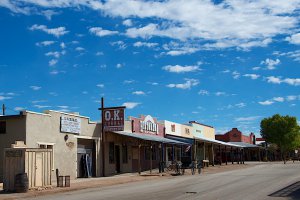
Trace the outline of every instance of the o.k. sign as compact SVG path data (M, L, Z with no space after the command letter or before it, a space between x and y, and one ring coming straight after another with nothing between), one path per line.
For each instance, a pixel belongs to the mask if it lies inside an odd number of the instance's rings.
M124 120L125 116L124 112L124 108L112 108L114 109L106 108L108 109L103 109L103 117L102 121L104 128L105 131L123 131L124 129Z

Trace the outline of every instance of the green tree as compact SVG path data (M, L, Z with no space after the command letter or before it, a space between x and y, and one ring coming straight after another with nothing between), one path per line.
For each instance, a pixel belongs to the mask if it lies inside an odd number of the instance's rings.
M300 145L300 128L298 124L297 125L297 121L296 117L286 116L282 116L278 114L276 114L269 118L265 118L262 120L260 125L261 129L260 131L263 138L269 143L273 143L277 145L280 149L282 159L284 160L284 165L286 162L286 155L289 151L297 149Z

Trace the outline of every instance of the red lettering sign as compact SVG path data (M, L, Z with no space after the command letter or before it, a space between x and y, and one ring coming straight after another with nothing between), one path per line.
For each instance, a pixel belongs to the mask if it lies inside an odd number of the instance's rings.
M103 109L103 117L102 121L104 128L105 131L123 131L124 129L124 120L125 116L124 112L124 108L116 108L112 109Z

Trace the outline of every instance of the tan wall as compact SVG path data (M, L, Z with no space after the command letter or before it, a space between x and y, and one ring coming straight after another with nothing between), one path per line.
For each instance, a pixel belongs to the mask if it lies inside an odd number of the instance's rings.
M116 173L115 168L116 170L116 164L114 163L109 163L109 142L114 142L114 145L116 145L120 146L120 167L121 173L127 173L132 171L132 149L130 145L128 145L132 139L128 137L120 136L116 134L112 133L105 133L107 134L105 138L105 176L109 176L117 174ZM128 163L123 163L122 160L122 145L125 144L127 145L128 161Z
M14 118L10 118L0 117L1 122L2 121L6 121L6 133L4 134L0 134L0 182L2 182L3 178L3 170L4 148L10 148L12 143L13 144L14 144L16 140L23 141L27 140L26 139L25 128L26 121L25 117L20 115L20 116Z
M186 125L181 125L181 136L184 137L189 138L193 138L193 127Z
M69 114L52 111L47 111L48 114L27 113L27 119L26 126L27 138L28 138L26 142L29 147L35 148L39 147L39 143L54 143L54 166L52 176L54 179L56 178L55 169L59 169L60 175L70 175L72 180L77 177L77 137L84 137L87 139L93 139L90 137L100 137L100 127L95 123L90 123L88 118L76 115ZM81 131L79 135L70 133L64 133L60 132L60 116L66 116L77 117L81 119ZM99 140L96 140L98 145L98 151L96 151L97 175L100 173L99 164L98 157L99 159ZM65 141L65 135L68 135L68 139L69 140Z
M203 126L204 129L203 134L205 138L214 139L215 139L215 129L211 127L205 126Z

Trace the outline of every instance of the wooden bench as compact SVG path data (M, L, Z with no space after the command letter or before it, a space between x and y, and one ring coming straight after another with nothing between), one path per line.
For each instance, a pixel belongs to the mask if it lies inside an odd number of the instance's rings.
M202 163L203 163L202 167L204 168L205 167L209 167L209 160L203 160Z

